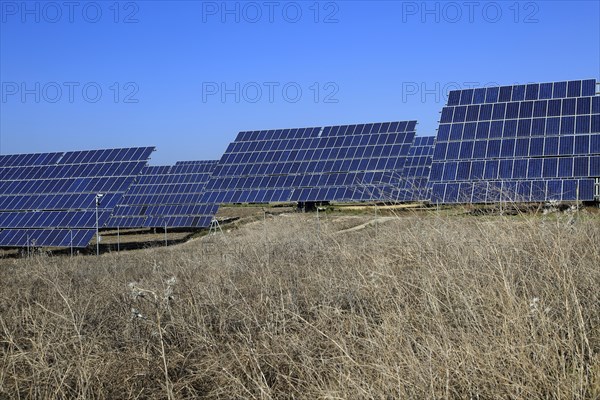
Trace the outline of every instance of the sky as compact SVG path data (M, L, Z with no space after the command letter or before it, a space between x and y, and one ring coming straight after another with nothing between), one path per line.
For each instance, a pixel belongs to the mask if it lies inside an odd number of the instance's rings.
M150 163L154 165L172 164L180 160L218 159L239 131L336 125L417 119L417 135L434 135L448 90L484 86L594 78L600 80L600 1L499 1L430 2L414 1L230 1L71 1L29 2L0 0L0 154L63 151L134 146L157 146Z

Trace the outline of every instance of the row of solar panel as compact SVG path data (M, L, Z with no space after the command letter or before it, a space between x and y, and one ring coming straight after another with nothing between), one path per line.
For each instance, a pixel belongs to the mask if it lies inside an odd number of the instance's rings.
M408 155L409 145L392 145L386 146L382 145L380 146L368 146L352 148L346 148L315 150L297 150L249 153L240 153L224 156L224 159L220 166L216 167L215 171L220 173L225 168L230 165L254 163L281 163L304 162L341 162L344 160L354 160L363 158L380 157L400 157Z
M173 215L182 216L205 215L215 214L219 205L211 204L204 204L192 203L194 204L182 205L151 205L129 206L119 207L113 216L150 216Z
M413 135L408 135L405 133L381 133L383 134L361 135L329 138L311 139L301 139L270 141L248 141L230 144L225 154L225 158L229 154L236 153L269 152L287 150L309 150L322 151L339 148L343 149L354 148L357 146L371 146L380 145L403 144L411 145ZM224 161L222 157L221 163Z
M219 173L216 177L221 178L240 176L262 176L317 173L328 173L342 171L354 172L372 170L395 170L403 168L405 157L389 157L373 158L376 156L371 156L372 158L365 158L325 161L286 162L268 163L225 165L221 168L217 167L214 171ZM214 185L212 178L207 184L207 188L212 188Z
M0 228L91 228L96 228L96 215L95 211L42 211L38 212L6 212L0 213ZM111 214L108 211L98 212L98 222L101 227Z
M376 182L381 182L394 175L394 171L383 171L373 172L348 172L321 174L307 174L272 176L259 176L222 178L218 180L212 180L207 186L207 190L239 190L253 188L285 188L283 187L295 188L321 186L370 184Z
M516 139L471 140L459 142L437 143L435 148L434 157L437 160L476 159L493 158L508 158L552 156L566 156L594 154L600 153L600 133L595 135L577 136L527 138Z
M146 166L142 172L142 176L167 175L196 174L210 174L215 165L217 161L212 160L210 161L203 161L202 163L180 164L176 164L172 166Z
M409 149L408 156L413 157L425 157L432 156L433 154L433 146L424 146L416 147L414 146Z
M92 193L108 193L119 192L127 188L133 180L133 177L115 177L111 179L101 178L85 178L63 179L33 180L0 181L0 196L4 195L8 195L12 196L20 194L51 194Z
M214 160L205 160L199 163L192 163L176 164L170 167L168 174L210 174L218 161Z
M183 161L177 161L174 166L187 165L203 165L210 169L211 168L217 163L218 163L218 160L187 160Z
M22 229L18 230L4 230L0 231L0 247L72 247L81 248L86 247L94 235L96 230L67 229L69 230L53 229L42 230L32 229Z
M181 175L142 175L138 177L136 182L135 187L139 186L150 185L165 185L182 184L203 183L207 182L210 178L210 174L204 174L201 176L197 176L201 174L183 174Z
M213 219L213 215L203 216L197 216L190 217L188 216L178 216L144 217L112 217L107 224L112 227L129 228L153 228L157 227L178 228L204 228L208 227Z
M505 137L550 136L582 135L600 132L600 115L595 115L591 121L588 117L565 117L559 118L533 119L514 120L472 123L466 123L444 124L440 125L438 132L438 142L457 140L481 139Z
M544 158L516 159L476 161L434 162L431 168L430 180L435 181L463 181L468 180L527 179L550 178L580 178L594 176L600 177L600 156L586 156L582 157Z
M481 121L526 118L540 118L556 116L567 116L600 114L600 97L581 97L561 100L546 100L504 103L494 103L479 105L444 107L441 113L440 123Z
M435 136L416 136L413 142L413 146L414 148L421 147L433 146L435 142Z
M130 176L132 170L142 168L146 162L122 162L120 163L85 164L58 166L40 166L13 168L2 168L2 180L42 180L64 178L93 177L97 178L102 177Z
M15 195L11 196L3 195L0 196L0 211L21 210L64 210L87 209L94 209L96 205L96 195L92 194L80 194L62 195ZM109 194L103 196L102 200L99 204L99 209L112 209L121 199L121 194Z
M429 177L430 168L430 164L426 166L417 166L405 167L402 172L402 176L406 178L414 178L418 177L427 178Z
M155 148L133 148L81 151L62 153L42 153L24 154L6 155L0 156L0 168L24 166L68 166L66 165L76 166L82 164L90 164L123 162L142 159L147 159Z
M170 193L171 194L182 194L199 193L203 190L205 183L192 183L188 184L167 184L161 185L157 184L147 185L136 185L131 187L127 194L129 196L144 194L155 194L157 195Z
M154 205L163 204L167 205L178 204L197 204L202 203L200 200L201 191L197 193L189 194L153 194L141 195L127 196L121 204L134 205Z
M405 161L404 168L410 167L423 166L429 164L432 158L432 154L428 154L424 155L419 155L407 156ZM432 151L428 151L428 153L432 153Z
M79 164L102 163L124 162L132 160L139 160L148 159L148 158L154 150L154 148L144 147L139 148L104 149L100 150L78 151L68 152L63 156L59 162L59 164Z
M334 136L357 135L363 134L405 132L414 132L416 127L416 121L400 121L393 122L366 124L349 125L322 127L301 128L272 130L252 131L244 131L239 133L235 141L236 142L259 140L275 140L305 138L327 137Z
M47 165L56 164L60 159L64 153L60 153L42 153L24 154L4 155L0 155L0 168L10 166L14 167L21 166L26 166Z
M436 183L432 185L431 202L435 204L478 203L523 202L570 201L594 201L594 190L595 184L593 179L582 179L580 180L551 180L502 182L498 181L463 182L459 183Z
M461 105L489 103L530 100L588 96L593 96L596 91L596 83L595 79L585 80L565 81L550 83L534 83L523 85L501 86L482 88L450 91L448 97L448 105Z
M381 198L376 200L380 201L401 202L424 201L429 201L431 198L431 189L427 184L427 178L416 178L412 179L403 179L405 180L395 182L393 181L380 189Z
M263 189L241 190L231 190L219 192L209 192L207 200L218 204L223 203L261 203L294 202L329 201L370 201L374 199L380 200L390 198L384 193L389 193L391 188L387 185L377 186L363 185L365 186L341 187L334 187L283 189Z

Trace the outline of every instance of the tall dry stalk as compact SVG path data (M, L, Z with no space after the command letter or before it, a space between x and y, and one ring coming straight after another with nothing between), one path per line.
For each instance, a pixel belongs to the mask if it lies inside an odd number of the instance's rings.
M548 215L478 216L443 210L426 214L400 212L395 219L378 215L378 226L369 223L375 216L321 214L318 227L313 214L282 215L252 223L225 234L202 238L184 245L89 257L0 260L0 398L72 398L103 399L136 398L218 399L241 398L271 399L356 398L468 398L595 399L600 397L600 230L598 215L583 211L576 219L560 213Z

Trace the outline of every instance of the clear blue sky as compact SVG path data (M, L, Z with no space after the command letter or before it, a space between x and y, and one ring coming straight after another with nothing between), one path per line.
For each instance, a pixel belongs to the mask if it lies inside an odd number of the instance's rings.
M313 2L260 1L256 2L164 2L156 1L110 2L28 2L0 0L0 25L0 150L1 154L154 145L159 149L152 155L152 164L168 164L179 160L218 159L238 131L414 119L419 120L418 135L434 135L447 90L473 85L525 83L600 77L600 10L599 1L579 2L540 1L534 2L363 2L355 1Z

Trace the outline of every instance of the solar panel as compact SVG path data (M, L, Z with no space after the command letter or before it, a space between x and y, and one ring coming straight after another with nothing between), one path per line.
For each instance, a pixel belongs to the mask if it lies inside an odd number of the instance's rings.
M535 202L552 200L567 201L594 201L594 189L600 175L600 96L596 95L596 80L580 80L549 83L540 83L453 91L449 93L448 104L442 110L429 181L432 187L432 203L484 203L503 201Z
M13 166L24 166L47 165L55 163L62 157L63 153L37 153L35 154L22 154L4 155L0 155L0 167Z
M79 229L10 229L0 231L0 242L3 246L10 247L66 247L83 248L87 246L95 233L95 229L83 230Z
M102 227L125 191L141 171L154 148L150 147L136 148L114 149L39 154L7 155L0 157L0 228L3 232L0 238L0 246L13 246L17 243L22 243L24 237L35 237L39 246L44 246L44 243L57 243L62 230L74 229L82 232L86 229L95 229L97 223ZM98 208L98 221L96 221L96 194L102 194ZM37 232L45 229L51 231L44 234ZM79 233L75 238L86 237Z
M249 203L386 200L390 177L394 172L400 175L415 135L416 121L401 121L352 125L240 132L235 141L230 144L214 171L207 185L204 200L208 203Z
M430 191L428 185L428 180L431 166L435 140L435 136L426 136L422 137L415 137L414 141L409 151L401 176L393 176L390 182L390 199L400 202L422 201L426 201L430 199Z
M204 188L218 161L190 161L178 162L173 166L149 166L144 168L136 183L131 186L114 211L113 217L109 220L108 225L112 227L128 228L141 227L200 228L209 226L218 209L218 205L211 203L203 203L201 199Z
M178 165L202 165L213 166L219 161L215 160L192 160L190 161L178 161L174 164L177 166Z

